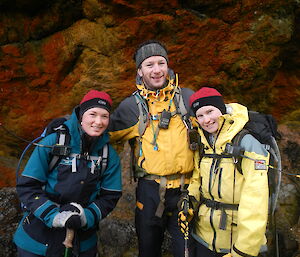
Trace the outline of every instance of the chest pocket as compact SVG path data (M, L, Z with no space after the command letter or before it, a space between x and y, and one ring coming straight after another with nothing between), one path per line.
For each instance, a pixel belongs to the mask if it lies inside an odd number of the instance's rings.
M80 204L84 206L88 205L91 200L91 198L99 193L100 189L101 178L106 168L107 164L108 150L108 146L102 148L103 153L98 156L88 156L84 157L84 158L77 154L72 154L67 158L61 161L57 168L57 173L56 184L54 190L58 195L58 202L63 204L64 203L75 202Z

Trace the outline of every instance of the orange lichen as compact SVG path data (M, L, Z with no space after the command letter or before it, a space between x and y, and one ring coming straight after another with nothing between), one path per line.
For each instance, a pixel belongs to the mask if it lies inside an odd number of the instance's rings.
M11 168L6 167L2 165L0 165L0 171L1 169L0 176L0 188L7 187L12 187L16 185L16 181L15 170Z
M20 48L15 45L5 45L1 47L1 49L5 55L6 54L11 55L15 57L19 57L21 56L20 49Z

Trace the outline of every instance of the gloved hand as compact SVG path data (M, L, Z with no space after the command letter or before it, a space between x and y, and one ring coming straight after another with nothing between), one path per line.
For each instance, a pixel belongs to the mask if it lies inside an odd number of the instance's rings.
M60 208L60 212L69 211L71 211L75 213L78 213L80 217L82 227L84 227L87 223L87 222L83 207L80 204L76 203L72 203L74 202L67 204L61 206Z
M66 227L76 229L80 228L82 224L81 223L80 215L78 213L70 211L62 211L64 212L59 212L54 218L52 223L52 227L57 228L61 228Z
M66 205L61 205L59 210L61 211L59 212L66 211L70 211L80 213L80 208L82 208L80 204L75 203L71 202L73 203L64 204Z
M178 213L178 224L182 233L185 234L189 233L188 232L188 223L192 220L193 216L193 209L188 208L187 212L186 214L183 210Z
M76 230L81 228L82 226L81 219L80 215L76 214L77 215L73 215L66 221L65 226L67 228Z

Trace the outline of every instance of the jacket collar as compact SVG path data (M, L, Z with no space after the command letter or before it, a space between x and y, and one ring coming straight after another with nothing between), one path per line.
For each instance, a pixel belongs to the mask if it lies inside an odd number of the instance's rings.
M81 128L80 123L78 119L78 107L79 106L75 107L70 117L71 118L64 123L68 126L71 137L71 145L72 149L77 149L77 151L80 151L80 145L82 144L81 140L82 140L80 129ZM94 146L94 149L96 152L104 146L109 140L108 130L106 130L99 138Z
M218 133L217 141L215 142L216 148L226 145L226 143L230 143L236 134L242 130L249 119L248 115L248 111L246 107L240 104L236 103L226 104L227 112L227 113L221 116L220 117L220 124L223 124L219 132ZM202 138L203 136L202 143L208 147L210 147L210 145L203 131L199 125L199 132L201 136Z
M170 69L169 68L167 80L165 86L162 88L157 90L153 90L147 89L143 82L141 77L138 75L137 74L136 82L136 86L141 96L146 99L154 99L157 101L164 101L167 95L169 95L174 89L176 85L175 77L174 72Z

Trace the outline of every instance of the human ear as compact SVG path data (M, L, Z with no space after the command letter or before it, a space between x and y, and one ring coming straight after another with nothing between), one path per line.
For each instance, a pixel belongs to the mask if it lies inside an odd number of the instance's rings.
M143 74L140 68L137 70L139 76L142 77L143 75Z

